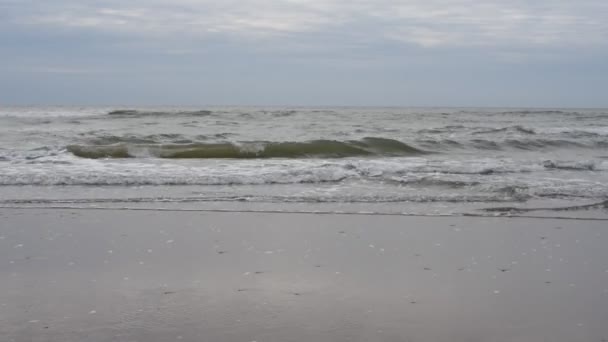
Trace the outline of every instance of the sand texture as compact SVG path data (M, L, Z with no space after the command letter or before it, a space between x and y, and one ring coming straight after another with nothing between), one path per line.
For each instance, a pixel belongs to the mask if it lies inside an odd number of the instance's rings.
M0 341L23 342L139 341L144 342L188 341L234 342L358 341L465 342L606 341L608 337L608 235L605 222L595 221L446 217L402 217L282 214L105 211L86 210L0 209Z

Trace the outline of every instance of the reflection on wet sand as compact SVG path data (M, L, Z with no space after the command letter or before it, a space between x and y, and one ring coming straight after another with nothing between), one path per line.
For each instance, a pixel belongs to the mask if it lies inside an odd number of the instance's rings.
M170 212L91 211L85 210L1 209L0 214L0 335L7 341L339 341L602 341L608 338L608 254L604 222L494 218L373 216Z

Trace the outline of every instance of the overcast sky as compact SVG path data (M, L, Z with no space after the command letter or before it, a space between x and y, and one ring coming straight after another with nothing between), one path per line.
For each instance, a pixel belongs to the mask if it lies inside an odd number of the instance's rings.
M115 105L123 104L178 105L309 105L462 106L608 107L608 0L368 0L129 0L0 0L0 105L18 104Z

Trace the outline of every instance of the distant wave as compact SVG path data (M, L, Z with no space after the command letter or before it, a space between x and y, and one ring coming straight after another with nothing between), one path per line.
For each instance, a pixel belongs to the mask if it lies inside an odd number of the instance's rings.
M508 115L513 114L578 114L578 112L569 112L558 110L516 110L512 111L504 111L499 114L504 114Z
M207 116L212 114L212 111L207 110L187 111L151 111L129 110L115 110L107 113L109 115L117 117L133 117L156 116L174 116L178 115L183 116Z
M479 139L462 140L438 139L421 139L414 141L424 148L434 150L450 150L455 148L462 149L467 149L471 148L481 150L503 150L507 149L526 150L530 151L537 150L560 148L604 148L608 146L608 142L604 140L560 139L509 139L501 140Z
M115 117L134 117L163 116L208 116L214 114L226 114L226 112L220 111L221 112L216 112L209 110L196 110L190 111L186 110L176 111L145 110L125 109L114 110L107 113L107 115ZM272 111L264 110L238 113L238 116L243 117L254 117L255 114L270 115L274 117L287 117L299 113L299 111L293 110L274 110Z
M276 111L262 111L262 113L267 114L271 114L272 116L279 117L284 117L291 116L299 112L295 110L278 110Z
M513 131L520 133L529 134L534 134L536 133L533 129L524 127L520 125L516 125L514 126L504 127L502 128L490 129L479 131L473 132L473 134L488 134Z
M443 127L427 128L421 129L417 132L419 133L426 134L437 134L454 132L464 130L468 129L466 128L468 127L461 125L448 125Z
M143 135L128 134L120 136L108 134L103 134L94 133L91 137L86 139L86 144L95 145L131 144L195 144L199 142L205 142L211 140L225 140L235 135L234 133L225 132L206 135L198 135L190 136L174 133L166 133Z
M498 128L482 127L469 127L461 125L449 125L447 126L421 129L416 133L427 134L436 134L449 133L462 132L473 131L469 134L477 135L478 134L489 134L507 132L513 132L527 134L536 134L536 130L519 125Z
M145 157L168 158L234 158L238 159L257 158L312 158L316 157L329 158L335 158L359 156L403 156L424 154L426 152L396 140L373 137L369 137L359 140L344 141L326 140L316 140L304 142L264 142L193 144L125 144L103 145L67 145L67 150L78 157L94 159L105 158L130 158Z

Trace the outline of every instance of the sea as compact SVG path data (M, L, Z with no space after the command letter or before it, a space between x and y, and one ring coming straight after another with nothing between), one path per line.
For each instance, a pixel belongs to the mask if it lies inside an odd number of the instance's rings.
M0 107L0 207L149 210L297 212L324 214L496 216L526 216L601 219L608 218L608 109L471 108L293 107L86 107L65 106L61 107Z

